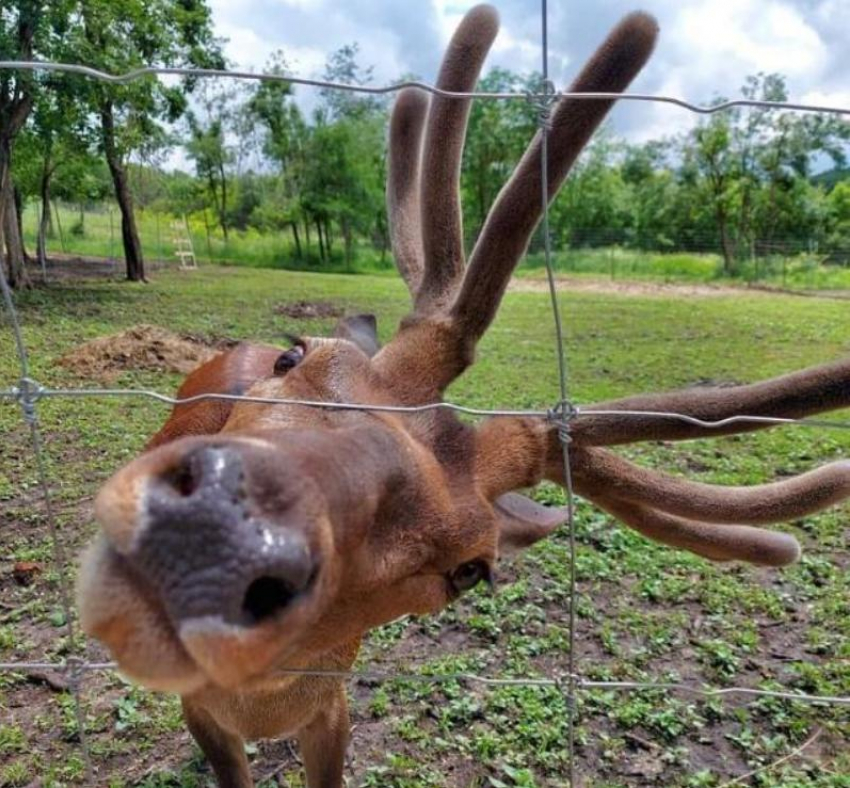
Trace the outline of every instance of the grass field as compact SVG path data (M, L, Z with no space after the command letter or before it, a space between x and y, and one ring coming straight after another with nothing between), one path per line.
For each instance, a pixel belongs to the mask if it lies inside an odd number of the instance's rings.
M826 695L850 695L850 558L846 506L787 525L805 546L802 562L783 571L719 565L649 543L579 500L577 509L579 594L576 657L581 675L594 679L679 680L698 685L789 688ZM580 403L631 393L710 382L751 381L850 353L846 303L822 299L759 294L706 297L563 292L571 395ZM850 783L850 709L768 698L711 700L660 690L582 692L578 708L578 774L586 788L649 786L716 788L752 770L762 770L744 783L762 788L846 788ZM147 287L106 281L63 281L19 295L19 306L35 379L50 386L98 385L56 364L58 358L85 341L146 322L213 339L242 337L282 344L284 332L327 333L333 322L282 318L276 307L296 300L331 301L351 310L376 312L384 340L406 310L407 296L399 280L386 277L321 275L232 267L206 267L195 273L160 273ZM351 685L354 734L348 785L408 788L423 786L563 786L566 782L566 704L560 692L552 688L439 685L398 681ZM560 532L522 558L501 567L496 596L476 592L437 618L404 620L371 633L360 663L387 671L471 671L493 676L557 676L567 667L567 536ZM48 533L26 430L16 404L0 401L0 661L61 659L68 651ZM143 399L45 399L38 406L46 446L47 468L62 536L71 555L94 533L90 502L99 484L136 452L166 417L166 407ZM107 672L85 681L85 720L100 785L199 788L213 783L182 725L175 699L140 691ZM55 676L0 672L0 786L68 786L81 783L83 771L71 699ZM509 292L495 326L481 344L478 363L450 391L450 400L478 406L549 407L558 397L549 300L544 293ZM752 484L804 470L849 454L850 433L823 429L785 428L750 435L684 443L649 443L626 450L633 460L706 482ZM260 743L249 751L260 786L303 786L299 765L283 743ZM175 391L180 375L131 369L119 372L110 385ZM13 385L19 375L9 330L0 329L0 387ZM13 579L12 566L21 560L38 564L27 585ZM818 737L802 754L770 767L814 736ZM86 645L89 659L103 657L95 644Z
M619 247L564 249L556 246L552 260L557 271L574 275L593 275L615 280L642 280L663 282L712 283L756 282L795 289L850 289L850 267L822 264L817 255L774 256L741 262L741 273L735 278L724 277L720 254L678 252L660 253ZM262 234L255 230L230 232L228 242L214 227L209 234L202 217L195 214L188 223L195 252L199 260L233 265L294 270L315 270L393 275L392 260L361 241L355 249L355 258L350 267L344 262L341 244L336 244L332 262L320 263L315 242L303 260L297 260L291 235L287 232ZM47 243L48 252L122 259L120 216L116 208L82 212L60 204L54 234ZM139 209L136 219L145 256L151 260L175 261L174 222L182 224L182 218ZM538 277L544 274L542 253L533 253L527 257L518 270L519 276ZM25 238L30 249L35 249L38 215L36 207L30 204L24 215Z

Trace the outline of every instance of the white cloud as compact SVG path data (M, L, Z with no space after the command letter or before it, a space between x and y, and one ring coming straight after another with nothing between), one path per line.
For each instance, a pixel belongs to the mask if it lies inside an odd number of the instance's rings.
M731 3L726 0L701 0L683 7L671 26L669 37L673 49L678 51L680 68L712 73L720 77L737 77L736 88L746 75L758 71L783 73L790 78L815 76L822 71L829 56L818 33L790 3L761 0L741 0ZM724 92L724 87L718 84L718 91Z
M843 39L850 24L850 0L647 0L662 29L654 59L633 84L633 91L671 94L701 104L718 95L737 96L746 76L759 72L779 72L787 76L792 99L823 95L847 104L846 75L850 70L850 59ZM327 56L342 45L356 41L360 44L360 64L375 67L375 82L387 83L404 73L415 73L429 81L434 79L441 52L463 14L475 0L239 0L211 0L217 33L230 39L226 54L239 66L261 70L273 50L282 48L296 71L305 77L320 74ZM634 6L633 0L597 0L592 7L578 0L550 0L550 71L558 84L565 84L611 26ZM502 17L502 29L487 63L525 72L540 69L540 24L538 3L531 0L493 0ZM665 105L632 105L619 107L614 114L614 128L637 140L681 131L693 125L698 119L684 110Z

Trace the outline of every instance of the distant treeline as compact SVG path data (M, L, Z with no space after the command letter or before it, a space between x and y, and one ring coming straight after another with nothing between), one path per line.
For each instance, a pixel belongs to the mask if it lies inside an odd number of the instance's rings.
M26 204L39 204L38 255L53 232L53 200L84 206L114 198L122 213L120 234L129 279L144 279L144 259L135 217L136 207L147 207L203 222L208 237L248 231L287 237L288 254L320 268L365 253L389 255L389 237L384 208L388 101L378 97L323 89L310 116L304 114L289 83L200 80L171 84L148 78L125 86L109 86L69 74L0 72L0 227L4 265L13 285L27 283L21 218ZM747 109L718 113L699 121L688 133L633 145L603 130L585 152L552 207L550 227L555 243L562 247L624 246L649 251L713 251L721 255L724 275L735 276L753 257L815 251L825 261L843 262L850 245L850 184L845 167L850 126L833 116ZM225 66L218 41L212 35L209 9L203 0L61 0L57 2L15 1L0 16L0 58L76 61L118 72L144 65ZM536 109L527 101L474 102L461 177L466 231L471 244L500 188L537 129ZM331 54L322 73L327 80L365 85L373 80L354 43ZM528 91L538 87L539 77L493 68L478 86L485 92ZM740 92L751 99L787 100L786 80L775 73L750 76ZM166 172L162 164L180 147L192 172ZM277 52L266 66L268 73L289 73L285 52Z

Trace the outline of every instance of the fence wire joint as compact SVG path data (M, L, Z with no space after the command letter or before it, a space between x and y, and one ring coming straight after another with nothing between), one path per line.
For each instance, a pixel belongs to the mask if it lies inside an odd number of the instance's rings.
M29 425L36 423L37 419L35 410L35 406L46 390L43 386L33 379L27 377L23 377L18 381L18 386L12 388L13 395L21 407L25 421Z
M535 90L530 90L526 92L526 98L534 109L537 117L537 123L541 130L551 131L552 127L551 118L551 111L553 106L560 96L552 80L548 79L542 79L538 84Z
M571 443L570 428L571 423L578 417L580 412L578 406L567 399L562 399L547 411L547 420L551 423L557 426L559 438L562 444L567 444Z

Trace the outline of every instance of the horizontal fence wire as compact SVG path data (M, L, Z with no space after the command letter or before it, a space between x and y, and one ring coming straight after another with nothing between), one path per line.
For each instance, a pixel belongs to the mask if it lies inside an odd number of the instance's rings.
M572 675L566 672L556 678L527 676L519 677L493 677L469 672L417 673L398 671L355 670L349 671L277 668L272 673L279 676L306 677L339 679L357 682L380 683L403 681L437 684L456 682L502 687L519 686L530 686L562 688ZM811 704L850 706L850 696L821 695L795 692L791 689L773 690L738 686L717 688L699 687L689 684L666 681L625 681L591 680L572 673L575 687L586 690L628 691L633 690L655 690L685 693L710 698L736 695L773 698ZM63 662L0 662L0 671L23 673L30 671L47 671L59 673L120 672L120 668L116 662L89 662L67 660Z
M0 389L0 400L23 402L32 402L44 398L109 398L120 397L149 399L172 406L188 405L209 401L289 406L333 410L346 410L411 414L443 410L479 417L517 417L540 418L554 421L563 419L563 401L548 409L522 409L476 408L445 401L416 405L402 406L353 402L311 400L216 393L201 394L181 398L146 389L116 388L52 388L42 386L31 379L24 379L19 385ZM707 429L720 429L738 424L760 424L767 427L784 425L823 429L850 430L850 421L804 417L796 418L740 414L710 421L675 411L635 410L576 405L568 400L566 420L570 421L583 417L611 417L652 418L674 420Z
M572 421L583 416L598 418L672 419L710 430L738 424L771 426L782 425L830 429L849 429L850 422L816 418L787 418L739 414L711 421L675 412L586 407L573 404L567 397L565 354L554 278L552 274L549 233L545 233L545 257L556 330L561 400L550 409L484 409L443 402L404 406L255 397L244 395L207 394L179 399L148 389L54 388L43 386L31 378L25 344L4 271L0 264L0 288L12 328L21 372L17 385L0 390L0 400L16 402L33 434L33 450L39 469L39 484L45 504L54 551L72 656L61 662L2 662L0 672L53 671L69 674L68 687L74 697L76 719L87 780L96 785L82 714L81 683L86 673L117 670L116 662L89 662L75 655L75 639L67 592L65 563L51 505L38 430L37 403L46 398L126 397L146 398L170 405L185 405L210 400L372 412L411 413L445 410L472 416L545 418L561 426L569 500L572 496L569 472L569 431ZM850 108L806 103L737 99L704 106L673 96L636 93L587 92L577 93L556 90L547 83L546 0L541 0L543 15L543 92L449 92L421 81L405 81L383 86L355 85L283 74L267 74L248 71L161 67L146 67L115 75L86 65L36 61L0 61L0 70L75 74L120 86L150 76L239 79L277 82L382 96L412 87L445 98L492 100L529 100L539 108L542 143L544 225L548 216L545 184L548 113L554 101L564 98L583 100L609 100L671 104L703 116L740 107L850 115ZM357 671L277 670L278 675L298 675L371 682L400 680L434 683L459 682L493 686L538 686L562 689L569 707L571 740L576 693L580 690L626 691L655 690L686 693L707 698L733 696L760 697L831 706L850 706L850 697L806 694L786 688L777 690L746 687L709 688L667 681L597 681L584 678L573 669L574 648L570 648L569 670L557 677L496 678L472 673L413 673L369 670ZM575 581L574 559L571 564L570 639L574 641ZM575 557L575 531L570 504L571 557ZM570 744L570 785L574 783L574 755Z
M678 97L660 94L613 92L572 92L568 91L542 92L475 92L449 91L421 81L407 80L383 86L360 85L282 74L271 74L240 70L150 66L115 74L85 65L42 61L0 60L0 69L33 72L40 71L75 74L116 85L124 85L147 76L169 76L195 78L222 78L274 82L373 95L388 95L411 87L440 97L462 99L501 100L566 98L582 100L608 100L657 103L673 105L697 114L712 114L740 107L770 110L780 110L850 115L850 108L801 102L769 101L743 98L724 101L709 105L700 105Z

